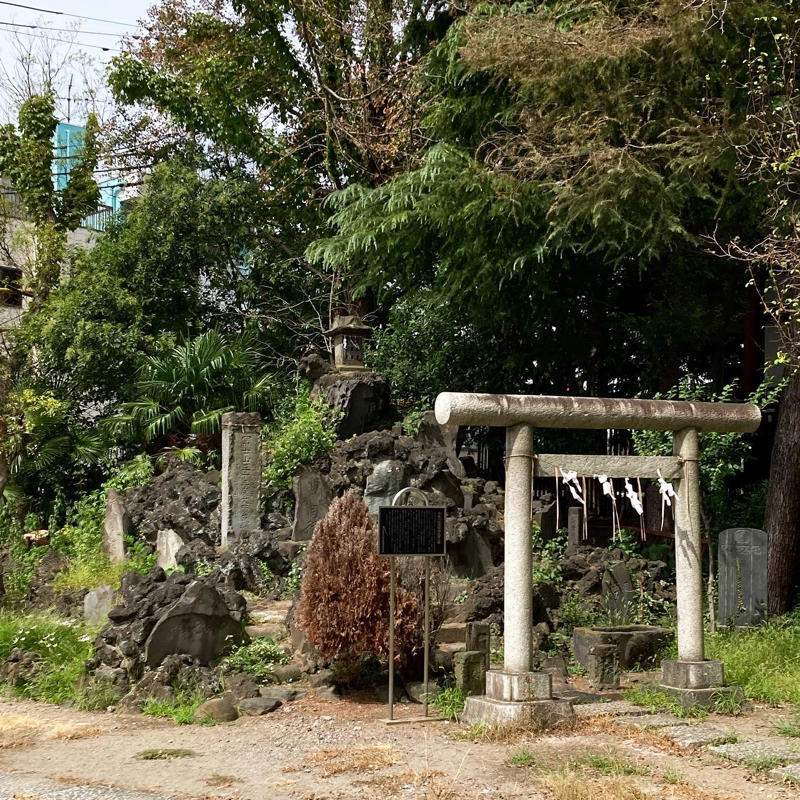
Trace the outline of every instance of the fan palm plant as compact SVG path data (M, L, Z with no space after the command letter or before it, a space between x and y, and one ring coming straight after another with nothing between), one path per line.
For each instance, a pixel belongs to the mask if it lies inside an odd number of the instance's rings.
M277 386L274 376L264 370L254 349L244 336L230 337L217 330L210 330L193 338L182 341L164 353L146 358L141 368L136 385L137 398L122 405L120 413L109 419L109 426L117 433L149 442L164 440L169 436L185 439L191 435L210 437L219 431L222 414L233 411L249 411L270 412L277 394Z

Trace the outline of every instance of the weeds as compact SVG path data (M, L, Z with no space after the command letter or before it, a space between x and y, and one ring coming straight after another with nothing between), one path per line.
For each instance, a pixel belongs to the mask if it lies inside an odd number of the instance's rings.
M462 690L455 687L444 687L436 694L431 701L431 705L439 710L446 719L453 720L457 720L459 715L462 713L468 695Z
M800 719L793 720L782 720L776 728L777 733L783 736L797 738L795 737L800 737Z
M285 664L289 658L286 652L281 648L269 637L256 638L249 644L241 646L224 659L222 666L223 672L245 672L257 678L265 680L272 677L274 666L278 664Z
M709 713L707 709L699 707L684 708L665 690L649 684L643 684L638 686L627 689L623 692L623 697L633 704L647 709L649 713L664 712L670 713L679 718L705 718Z
M514 752L509 756L508 763L514 766L523 767L530 766L535 763L535 758L533 754L525 748L520 748Z
M772 619L759 628L719 632L708 636L708 658L724 660L726 676L730 683L742 687L746 697L773 705L789 702L800 705L800 615L794 614Z
M59 704L79 701L81 694L77 687L78 681L85 672L84 662L92 655L91 629L53 617L4 613L0 618L0 661L5 661L13 649L29 652L34 658L34 667L24 672L9 687L12 693L27 698Z
M588 768L602 775L611 776L629 776L634 775L645 776L651 773L649 768L632 764L612 754L590 753L570 763L572 769Z
M190 724L198 721L204 724L211 724L211 720L195 720L195 713L199 707L206 699L204 693L200 691L198 687L189 685L174 686L174 695L172 699L166 700L161 700L154 698L147 698L142 707L142 713L149 716L171 718L177 725Z
M135 757L141 760L172 760L177 758L194 757L197 753L189 749L173 748L159 748L157 749L149 749L139 752Z

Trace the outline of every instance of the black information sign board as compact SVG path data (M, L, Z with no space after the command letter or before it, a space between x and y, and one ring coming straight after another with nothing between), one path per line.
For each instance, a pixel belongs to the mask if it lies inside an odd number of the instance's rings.
M379 555L387 556L408 555L428 555L441 556L445 554L445 507L420 507L386 506L379 509Z

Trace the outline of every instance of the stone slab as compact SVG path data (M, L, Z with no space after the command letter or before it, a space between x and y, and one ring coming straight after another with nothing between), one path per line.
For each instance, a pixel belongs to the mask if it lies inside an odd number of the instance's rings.
M173 570L177 568L177 554L184 545L184 543L180 536L172 529L163 529L158 531L156 543L156 554L157 552L156 565L165 570Z
M741 688L737 686L724 686L696 689L689 688L685 689L662 685L662 689L669 693L684 709L699 707L704 708L714 708L718 703L732 700L739 704L745 702L744 694Z
M635 705L627 701L621 700L617 701L589 703L576 706L575 713L579 716L583 717L606 716L624 716L631 717L644 715L646 712L644 708Z
M552 698L552 674L539 672L522 672L518 673L501 670L489 670L486 674L486 696L492 699L509 702L527 702L537 700L543 700Z
M333 494L326 478L321 471L313 467L305 466L293 477L293 492L295 500L295 516L292 527L292 540L296 542L303 542L310 541L313 535L316 524L325 517L333 497Z
M731 735L731 731L716 725L705 723L697 724L680 724L663 728L660 732L682 748L695 748L714 744L722 741Z
M709 746L708 751L716 755L738 763L758 762L773 759L789 764L800 764L800 751L780 740L729 743Z
M797 785L800 785L800 763L793 763L778 767L770 771L768 774L772 779Z
M486 660L483 652L466 650L455 654L454 659L454 673L456 686L468 695L481 695L485 692Z
M640 716L634 716L622 717L614 721L621 727L634 727L642 729L656 729L667 728L685 724L680 718L668 713L659 713L655 714L643 714Z
M83 609L83 613L84 621L90 625L95 625L107 622L108 617L108 613L114 605L114 591L112 587L108 585L102 585L87 593L84 598Z
M125 537L131 533L133 528L132 520L123 500L112 487L107 493L104 529L103 550L113 563L123 563L126 557L125 544Z
M553 699L524 702L509 702L480 696L468 698L460 720L468 724L481 723L492 726L512 724L519 724L551 727L560 721L572 718L575 714L570 701Z

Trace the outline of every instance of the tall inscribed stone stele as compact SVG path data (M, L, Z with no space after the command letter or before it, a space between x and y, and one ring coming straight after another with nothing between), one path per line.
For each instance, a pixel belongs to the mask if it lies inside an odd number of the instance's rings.
M231 546L244 532L260 529L260 521L261 441L260 437L261 419L260 413L225 413L222 418L222 494L221 517L221 543L223 548Z

